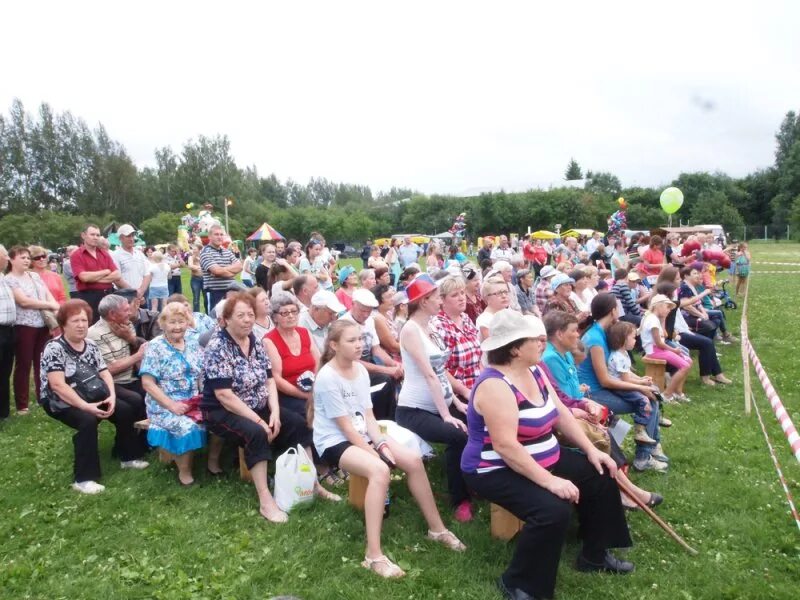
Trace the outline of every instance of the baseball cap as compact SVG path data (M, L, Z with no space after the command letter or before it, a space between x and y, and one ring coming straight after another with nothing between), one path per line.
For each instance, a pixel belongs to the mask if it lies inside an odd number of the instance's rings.
M371 291L363 288L359 288L354 291L352 297L353 301L365 306L372 308L378 307L379 303Z
M136 231L131 224L124 224L117 229L117 234L123 236L127 236L132 234Z
M338 314L345 311L346 307L340 302L333 292L326 290L319 290L311 297L311 305L317 307L324 307L329 309L335 313Z

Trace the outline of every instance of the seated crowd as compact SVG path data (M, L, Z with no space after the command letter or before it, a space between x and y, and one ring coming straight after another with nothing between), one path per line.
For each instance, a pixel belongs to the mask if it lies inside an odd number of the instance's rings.
M634 471L669 469L661 432L673 424L663 414L665 404L690 402L683 385L697 364L703 385L727 385L715 344L736 342L715 299L717 269L702 253L714 240L686 239L693 252L684 253L680 238L659 238L566 240L556 246L526 237L515 249L503 235L496 249L488 238L479 252L479 265L470 264L464 254L432 242L425 253L408 239L385 248L372 245L363 271L338 264L321 235L314 233L308 243L268 243L241 262L222 242L222 228L211 227L209 245L193 248L186 262L191 271L192 303L172 279L184 260L156 255L154 263L132 246L133 227L120 227L121 248L111 255L103 248L96 226L86 227L82 245L68 257L75 288L68 299L59 277L52 278L39 247L0 248L0 268L11 267L0 283L0 332L15 331L13 388L18 415L28 412L28 380L33 370L36 396L47 415L74 429L74 489L84 493L102 493L97 427L104 419L117 429L112 452L124 469L145 469L148 449L157 448L175 464L180 485L193 485L193 456L206 448L208 473L219 476L224 444L240 447L254 483L262 517L276 524L288 520L270 492L266 466L288 448L303 446L330 483L351 474L365 478L366 567L386 578L405 574L383 553L380 534L391 469L400 468L428 526L428 538L458 552L466 548L442 521L421 456L385 433L387 419L443 450L444 471L453 519L471 521L476 495L506 509L524 522L512 560L498 584L508 598L552 597L571 510L577 508L582 544L576 568L586 571L630 572L634 566L608 551L632 545L623 509L638 507L612 480L624 479L641 502L653 507L664 501L661 495L638 488L627 479L628 460L612 432L622 414L633 420ZM669 377L665 390L635 372L642 356L665 361ZM732 274L746 279L749 255L744 244L737 249ZM8 416L10 367L4 363L5 396L0 418ZM332 502L341 499L317 482L314 494ZM147 432L133 427L147 419Z

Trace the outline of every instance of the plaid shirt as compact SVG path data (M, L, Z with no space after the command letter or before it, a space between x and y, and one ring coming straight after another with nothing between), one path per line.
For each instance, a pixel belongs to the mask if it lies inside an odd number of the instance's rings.
M536 304L539 308L540 314L544 314L549 299L553 293L549 279L540 278L535 287L535 296Z
M466 313L462 313L461 318L462 323L460 329L445 312L441 312L430 321L432 325L450 351L450 355L446 368L454 378L464 383L467 388L471 389L480 372L480 364L482 353L478 339L479 333L476 327Z
M10 288L4 283L5 275L0 274L0 325L14 325L16 320L16 305L15 300Z

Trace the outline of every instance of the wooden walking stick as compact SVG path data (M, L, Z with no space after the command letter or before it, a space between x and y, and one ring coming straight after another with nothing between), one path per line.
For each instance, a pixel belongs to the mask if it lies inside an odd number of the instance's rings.
M697 555L698 551L693 548L682 538L666 523L644 502L638 498L634 492L624 483L617 478L617 486L632 500L655 522L671 537L692 555Z

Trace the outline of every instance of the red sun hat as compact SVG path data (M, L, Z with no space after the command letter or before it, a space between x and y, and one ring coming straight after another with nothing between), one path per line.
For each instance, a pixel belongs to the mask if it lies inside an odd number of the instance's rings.
M426 274L422 274L418 276L407 286L406 291L409 303L412 303L422 298L437 289L436 284L430 276Z

